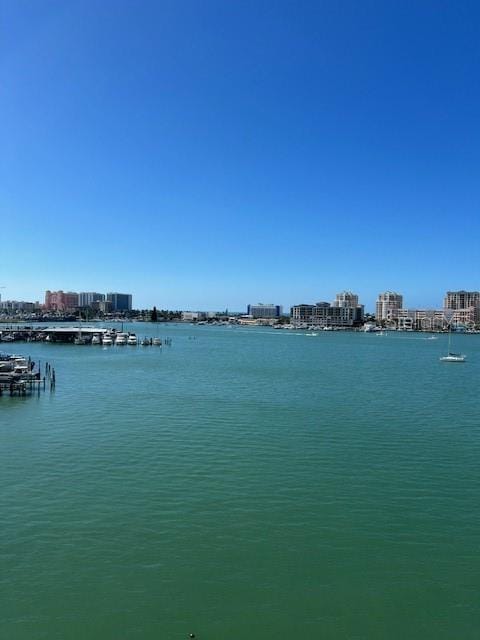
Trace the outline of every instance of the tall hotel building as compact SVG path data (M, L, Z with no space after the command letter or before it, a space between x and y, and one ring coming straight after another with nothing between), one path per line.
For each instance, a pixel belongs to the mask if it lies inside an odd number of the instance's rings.
M398 316L398 311L402 309L403 305L403 296L395 292L388 291L379 294L376 304L376 318L377 322L395 320Z
M454 322L469 323L480 323L480 292L476 291L462 291L448 291L444 299L444 309L447 310L454 311L453 318Z
M94 292L79 292L79 307L91 307L93 303L98 302L103 302L105 299L105 294Z
M59 311L73 310L78 308L79 300L78 293L73 292L53 291L47 290L45 294L45 306L46 310Z
M114 293L107 293L106 300L111 303L111 311L130 311L132 308L132 294Z

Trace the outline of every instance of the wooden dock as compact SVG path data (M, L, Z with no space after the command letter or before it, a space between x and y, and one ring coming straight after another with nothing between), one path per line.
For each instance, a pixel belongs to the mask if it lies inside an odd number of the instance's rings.
M0 398L4 395L23 397L36 394L40 396L40 392L49 388L51 393L55 390L56 382L56 378L55 369L47 362L45 365L44 374L42 378L40 367L35 377L31 377L0 381Z

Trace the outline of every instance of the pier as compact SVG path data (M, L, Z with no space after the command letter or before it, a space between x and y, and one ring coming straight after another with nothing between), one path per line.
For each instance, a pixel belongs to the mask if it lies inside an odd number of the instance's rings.
M0 354L0 398L4 395L15 396L21 397L35 394L40 395L40 391L45 391L47 387L53 392L56 385L56 377L55 370L49 363L45 363L44 373L42 378L41 367L39 363L38 367L38 371L34 372L35 363L28 358L5 354Z

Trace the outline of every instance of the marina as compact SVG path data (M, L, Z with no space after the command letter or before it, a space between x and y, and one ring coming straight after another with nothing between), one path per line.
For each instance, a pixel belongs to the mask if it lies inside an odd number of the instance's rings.
M171 345L171 339L152 336L142 338L140 342L136 333L114 328L105 328L76 325L69 325L58 327L42 327L36 328L25 326L5 327L0 330L0 343L29 342L64 343L78 345L97 345L110 346L115 345L122 346L126 345L133 346L152 346Z

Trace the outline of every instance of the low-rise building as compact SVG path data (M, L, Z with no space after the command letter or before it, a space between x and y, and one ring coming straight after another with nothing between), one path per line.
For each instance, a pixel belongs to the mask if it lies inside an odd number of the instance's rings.
M193 322L202 321L207 319L207 314L206 312L194 311L182 311L181 316L182 321L189 322Z
M444 330L448 327L449 323L443 310L425 309L400 309L395 312L396 316L395 321L399 330L406 330L427 331Z

